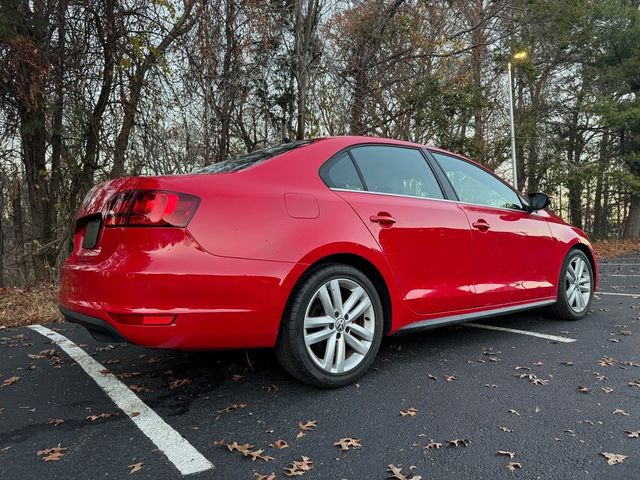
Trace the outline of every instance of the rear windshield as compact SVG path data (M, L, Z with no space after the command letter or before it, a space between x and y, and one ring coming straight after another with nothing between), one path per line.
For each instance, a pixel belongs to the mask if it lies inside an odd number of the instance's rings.
M215 163L193 171L193 173L225 173L238 171L263 161L284 153L309 144L311 140L302 140L294 142L287 143L259 150L221 162Z

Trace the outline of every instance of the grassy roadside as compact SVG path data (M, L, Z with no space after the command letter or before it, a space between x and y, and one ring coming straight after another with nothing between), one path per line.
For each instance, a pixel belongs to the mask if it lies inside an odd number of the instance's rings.
M44 323L61 322L62 318L57 307L57 296L58 288L56 284L48 282L31 287L19 288L9 287L0 289L0 329L27 325L35 323ZM610 258L640 251L640 239L633 240L607 240L593 243L599 258Z

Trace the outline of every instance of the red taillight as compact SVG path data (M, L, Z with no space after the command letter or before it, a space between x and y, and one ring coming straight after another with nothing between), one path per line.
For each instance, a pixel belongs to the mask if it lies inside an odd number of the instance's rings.
M104 217L104 226L145 226L186 227L195 212L199 203L199 198L190 194L158 190L135 190L118 193L109 202Z

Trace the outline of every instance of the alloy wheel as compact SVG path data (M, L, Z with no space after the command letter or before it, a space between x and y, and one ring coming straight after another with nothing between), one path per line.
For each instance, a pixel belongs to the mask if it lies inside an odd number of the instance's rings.
M371 347L374 337L376 319L373 304L367 291L356 281L346 278L335 278L325 283L316 291L307 307L304 319L304 340L307 351L312 361L325 372L335 374L342 374L354 369L363 361Z
M592 292L592 284L590 272L585 260L581 256L576 256L568 263L565 279L565 293L568 305L574 312L579 313L583 312L587 308Z

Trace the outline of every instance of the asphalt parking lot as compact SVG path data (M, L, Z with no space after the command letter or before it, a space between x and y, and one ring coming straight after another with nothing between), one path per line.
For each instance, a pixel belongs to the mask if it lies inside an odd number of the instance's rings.
M97 374L109 379L101 388L82 366L96 364L74 358L44 335L28 328L0 330L0 479L61 478L182 478L182 472L201 470L186 477L196 479L283 479L296 472L306 479L371 479L420 477L427 479L542 478L639 478L640 465L640 254L601 262L601 289L587 318L575 323L549 319L536 312L483 320L482 324L561 337L557 340L515 332L457 326L386 339L371 371L356 385L330 392L299 385L280 369L271 351L179 352L149 350L133 346L98 344L84 329L68 323L44 326L71 340L100 364ZM342 439L345 446L343 451L333 444ZM125 393L113 386L126 384Z

